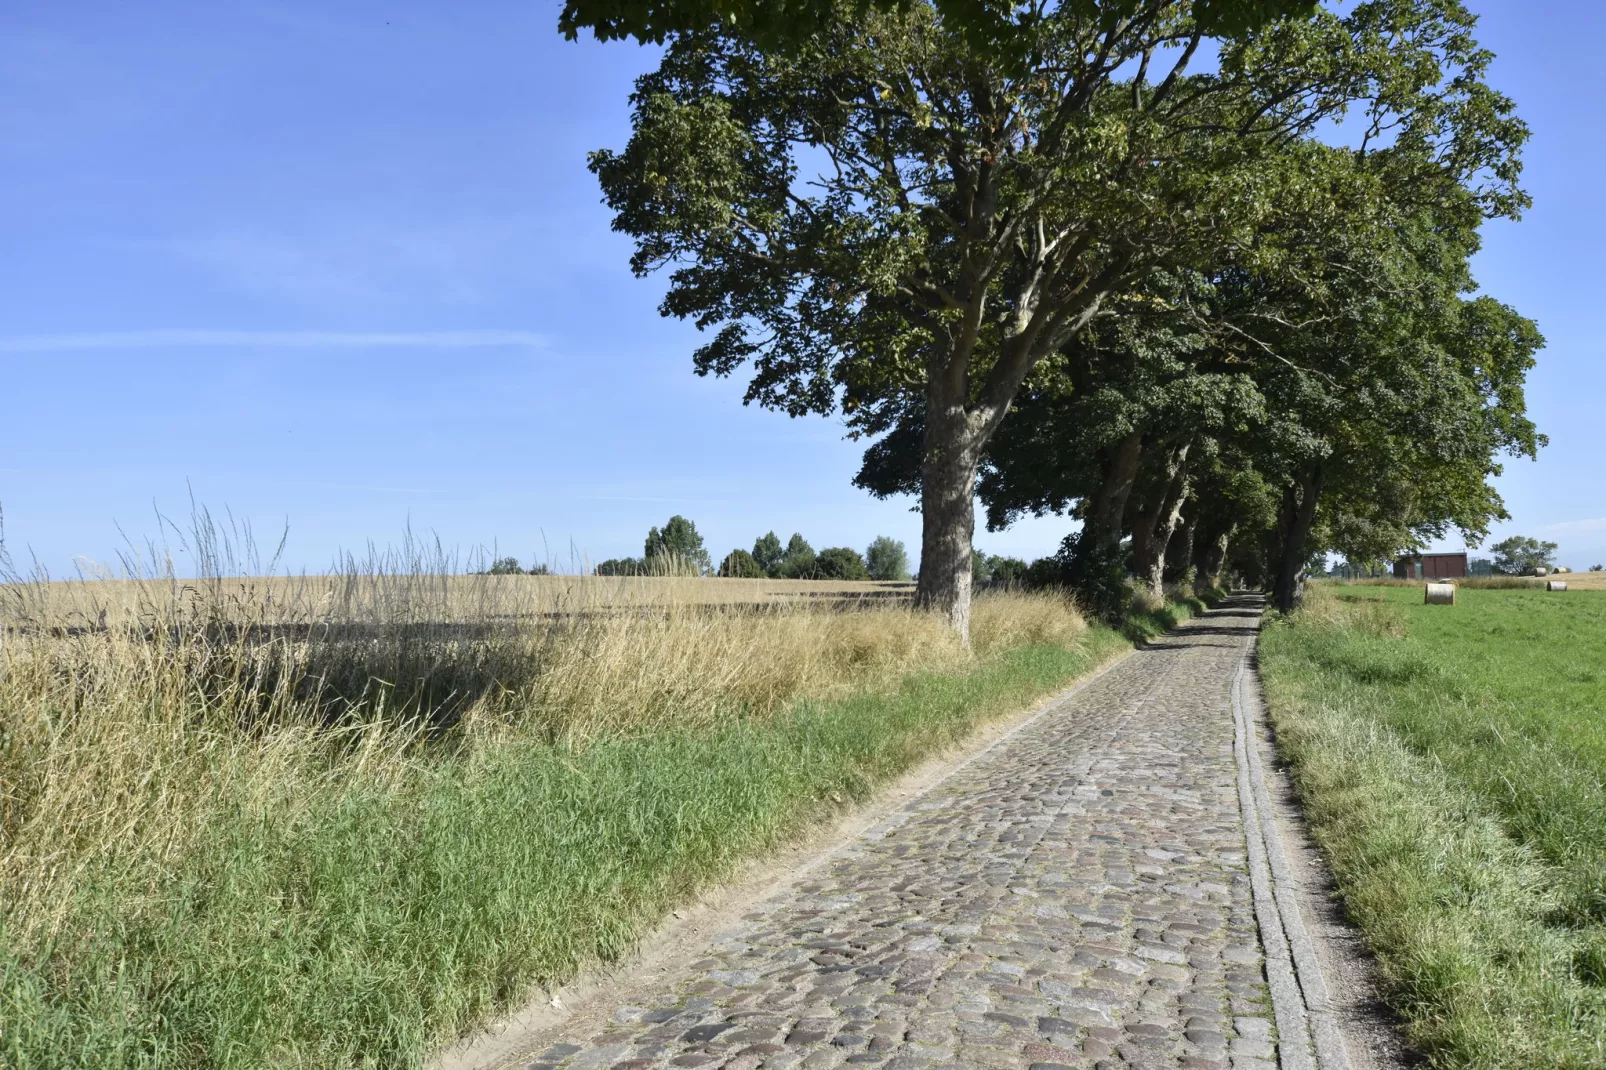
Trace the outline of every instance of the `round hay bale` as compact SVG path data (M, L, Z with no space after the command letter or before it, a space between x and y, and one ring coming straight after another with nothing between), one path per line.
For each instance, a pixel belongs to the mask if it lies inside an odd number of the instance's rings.
M1424 604L1433 605L1454 605L1456 586L1448 583L1435 583L1431 582L1425 585L1425 597Z
M1566 591L1568 586L1566 581L1556 580L1548 580L1546 586L1546 590L1551 592L1562 591Z

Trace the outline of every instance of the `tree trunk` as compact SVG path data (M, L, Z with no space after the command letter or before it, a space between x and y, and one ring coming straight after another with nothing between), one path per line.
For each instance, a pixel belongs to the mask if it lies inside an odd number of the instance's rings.
M1166 581L1171 582L1181 582L1185 579L1190 568L1194 568L1194 548L1196 533L1200 518L1200 511L1195 499L1195 507L1187 512L1167 549L1166 558ZM1194 569L1196 577L1198 569Z
M1141 573L1154 597L1164 598L1164 570L1170 542L1178 524L1188 490L1188 478L1186 464L1188 445L1183 445L1174 453L1173 472L1148 535L1147 556L1143 564L1146 571Z
M1201 559L1199 577L1209 589L1215 589L1220 587L1232 537L1236 529L1235 523L1209 542Z
M1187 484L1185 464L1189 446L1185 443L1168 451L1154 499L1138 510L1133 523L1133 561L1135 570L1154 595L1163 596L1163 576L1166 551L1186 496Z
M986 439L974 429L962 404L929 408L922 465L922 548L915 605L941 612L968 647L972 574L972 545L974 526L974 490L981 445Z
M1306 576L1307 540L1314 523L1316 508L1324 480L1322 467L1319 462L1297 483L1286 487L1279 522L1281 545L1274 582L1274 600L1279 610L1287 614L1302 604Z
M1087 530L1093 532L1094 544L1101 549L1112 549L1120 543L1127 504L1138 473L1142 452L1142 433L1135 430L1123 439L1115 448L1089 515L1084 522Z

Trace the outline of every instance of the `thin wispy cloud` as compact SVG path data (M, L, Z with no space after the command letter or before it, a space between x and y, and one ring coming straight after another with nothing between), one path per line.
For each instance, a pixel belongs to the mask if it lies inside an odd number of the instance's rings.
M1576 534L1596 532L1606 532L1606 517L1598 517L1566 521L1547 525L1540 529L1543 533L1556 534Z
M188 347L213 348L320 349L432 348L439 349L510 348L538 349L546 346L546 337L535 332L516 330L462 330L395 332L307 331L268 331L173 328L151 330L77 333L0 337L0 353L32 353Z
M628 502L658 503L707 504L731 504L731 499L715 498L659 497L643 496L605 495L592 495L578 495L579 500L611 501Z

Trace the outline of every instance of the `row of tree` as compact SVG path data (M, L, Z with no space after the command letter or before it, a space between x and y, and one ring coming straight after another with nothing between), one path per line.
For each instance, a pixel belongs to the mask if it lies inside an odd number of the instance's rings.
M816 551L800 533L794 533L784 546L772 530L756 540L751 551L737 549L727 554L716 570L694 521L675 514L662 528L652 527L647 536L642 557L604 560L593 569L597 575L666 575L839 580L906 580L910 577L908 555L902 542L883 536L874 539L864 555L850 547L832 547Z
M1056 558L1062 579L1109 613L1125 604L1128 575L1157 590L1167 579L1215 582L1229 570L1295 606L1309 565L1327 551L1373 560L1457 528L1475 542L1505 510L1489 483L1502 455L1533 455L1543 440L1526 416L1522 384L1542 341L1533 323L1476 289L1468 266L1486 218L1516 218L1529 201L1517 183L1527 129L1485 77L1490 59L1461 0L1370 0L1332 5L1288 0L877 0L766 5L753 0L569 0L562 28L663 44L661 64L637 82L629 144L591 157L617 228L636 239L635 271L669 270L663 314L691 318L712 337L694 356L698 374L752 373L746 399L796 415L837 412L869 444L858 483L875 493L917 495L923 522L918 597L968 633L976 495L994 529L1024 514L1060 513L1081 521Z

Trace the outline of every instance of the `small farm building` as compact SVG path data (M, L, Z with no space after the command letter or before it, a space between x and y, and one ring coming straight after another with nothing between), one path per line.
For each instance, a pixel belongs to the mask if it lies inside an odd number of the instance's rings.
M1393 567L1394 578L1411 579L1438 580L1466 577L1469 573L1468 555L1465 551L1452 553L1435 553L1408 555L1398 558Z

